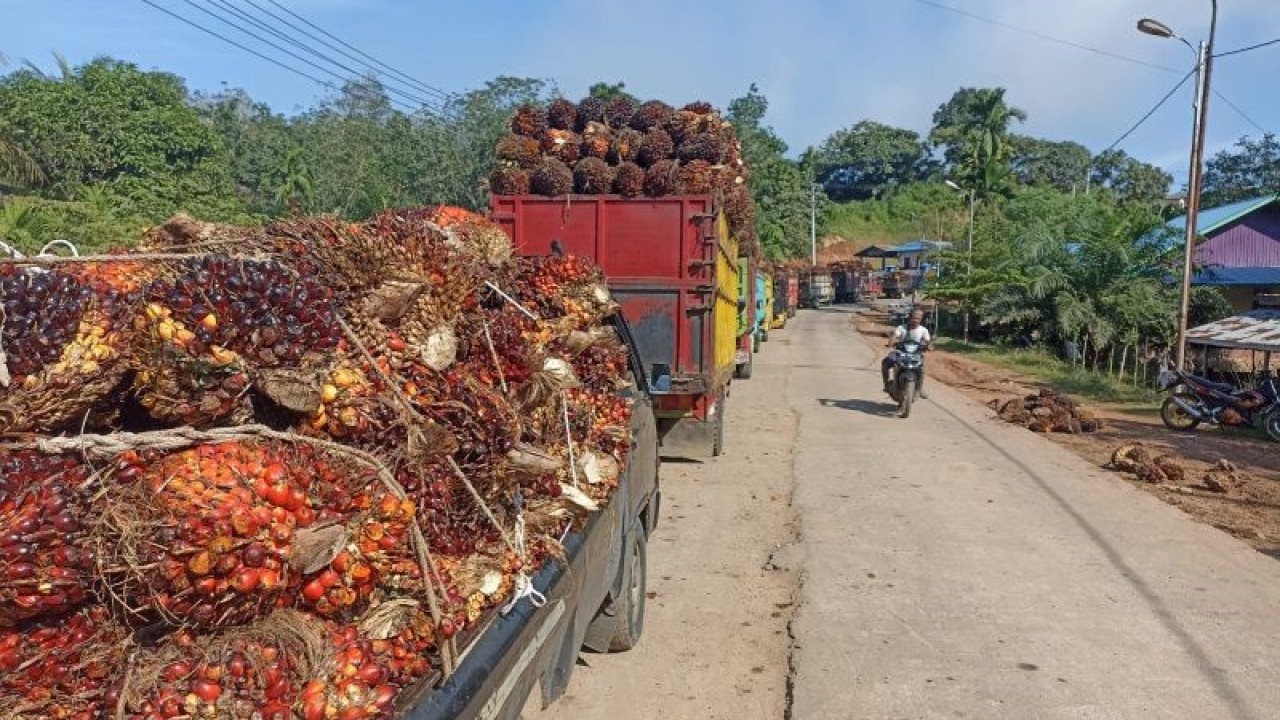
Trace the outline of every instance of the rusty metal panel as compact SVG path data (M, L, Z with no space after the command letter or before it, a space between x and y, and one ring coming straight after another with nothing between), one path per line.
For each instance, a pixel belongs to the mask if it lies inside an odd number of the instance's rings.
M1197 345L1267 351L1280 351L1280 310L1255 310L1187 330L1187 343Z

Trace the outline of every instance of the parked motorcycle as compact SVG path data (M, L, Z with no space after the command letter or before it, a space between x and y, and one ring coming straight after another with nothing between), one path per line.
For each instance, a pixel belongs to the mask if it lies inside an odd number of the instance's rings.
M1243 389L1165 367L1158 376L1158 386L1170 393L1161 406L1161 419L1168 428L1178 431L1191 431L1203 423L1225 427L1243 427L1256 428L1260 424L1271 440L1280 441L1280 383L1270 370L1265 371L1256 389Z
M899 418L909 417L914 400L918 399L923 370L923 355L924 349L920 343L907 340L898 343L890 356L893 362L890 379L890 396L898 405Z

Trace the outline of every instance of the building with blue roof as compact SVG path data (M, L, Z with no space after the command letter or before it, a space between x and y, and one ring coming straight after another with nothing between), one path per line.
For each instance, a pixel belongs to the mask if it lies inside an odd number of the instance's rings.
M1271 194L1200 211L1196 230L1200 237L1193 256L1196 270L1192 278L1193 285L1219 286L1236 311L1241 312L1262 308L1280 307L1280 195ZM1159 240L1171 250L1180 247L1186 228L1186 215L1169 220Z

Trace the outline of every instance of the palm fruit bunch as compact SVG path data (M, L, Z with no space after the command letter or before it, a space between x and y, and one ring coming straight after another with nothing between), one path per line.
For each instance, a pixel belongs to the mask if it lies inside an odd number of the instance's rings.
M646 172L644 187L645 194L652 197L658 197L676 194L680 192L681 186L680 180L681 176L679 163L674 160L659 160L650 166Z
M575 192L582 194L608 194L612 189L614 177L614 170L601 157L585 157L574 166Z
M661 128L651 128L645 135L637 155L637 161L644 167L649 167L658 162L670 159L674 153L675 147L672 137L667 131Z
M45 454L32 451L0 451L0 582L0 627L11 627L35 618L56 616L76 607L89 597L96 564L96 557L83 524L88 499L82 489L89 477L89 471L78 458Z
M608 158L613 147L614 139L614 132L605 125L598 123L591 123L584 131L582 137L581 156L586 157L604 159Z
M54 620L44 620L22 629L0 629L0 703L5 717L15 720L94 720L113 716L119 697L119 685L124 676L128 631L102 606L93 606Z
M618 165L615 176L614 187L614 192L624 197L635 197L643 194L646 175L645 169L633 162L625 162Z
M490 192L496 195L524 195L530 193L532 186L531 175L529 171L519 167L499 167L492 172L489 179L489 186Z
M139 359L141 369L134 379L140 402L152 417L165 422L207 425L226 419L243 420L250 411L245 393L259 371L318 362L337 346L342 334L334 316L333 292L313 276L300 273L281 262L270 260L238 260L225 256L208 256L178 264L172 277L152 283L147 292L148 304L134 325L145 340Z
M578 109L577 104L563 98L556 98L549 103L547 110L548 122L551 128L555 129L572 131L577 129Z
M650 100L640 104L633 115L630 122L631 127L641 132L645 132L655 127L664 127L670 123L674 110L664 102L657 100Z
M510 123L510 130L515 134L535 138L548 128L548 119L546 111L538 106L526 104L516 109Z
M58 431L82 426L87 411L111 394L126 372L129 323L125 320L138 295L93 279L83 267L79 273L31 268L6 263L0 269L0 432Z
M600 98L592 96L588 96L580 101L577 105L577 120L576 129L580 132L586 129L590 122L605 123L605 115L608 102Z
M245 623L292 596L303 581L306 530L333 508L318 501L321 489L327 497L361 491L369 482L351 469L335 470L323 468L328 459L282 445L236 441L198 446L159 457L130 451L120 458L100 533L114 569L107 581L133 614L204 628ZM339 488L323 488L324 481L341 484Z
M679 169L679 182L684 191L691 194L706 194L712 192L715 187L715 177L712 164L704 160L696 159L682 164Z
M495 151L497 159L523 169L529 169L535 167L540 159L541 147L537 139L522 135L511 134L503 137L499 142Z
M604 123L610 127L619 129L629 126L636 111L636 104L630 99L624 96L620 96L607 102L604 109Z
M300 701L309 679L328 676L325 667L333 662L333 654L325 638L325 624L294 612L276 612L251 625L219 634L201 635L189 629L177 630L162 647L144 649L134 660L134 674L140 680L126 689L123 699L127 717L142 720L177 720L181 718L286 719L304 717ZM371 713L352 717L378 717Z
M560 160L548 157L544 159L533 172L531 178L531 188L535 193L554 197L568 194L572 192L574 180L572 171Z
M612 163L619 166L626 163L637 163L645 137L644 133L634 129L623 129L613 135L611 145L607 159Z

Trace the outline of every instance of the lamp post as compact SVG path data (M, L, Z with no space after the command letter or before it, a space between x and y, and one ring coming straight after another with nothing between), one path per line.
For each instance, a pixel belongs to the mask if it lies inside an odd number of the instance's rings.
M975 192L970 189L966 189L951 180L945 180L945 184L955 190L965 193L968 198L968 227L967 250L966 275L971 274L972 268L973 237L974 231L975 203ZM964 317L963 340L966 344L969 340L970 316L967 308Z
M1207 42L1200 42L1198 48L1177 34L1167 25L1149 18L1140 19L1136 27L1142 33L1162 38L1179 40L1197 55L1197 84L1188 185L1185 242L1178 322L1176 357L1176 369L1185 370L1190 296L1198 217L1202 188L1202 169L1206 130L1206 122L1218 8L1218 0L1211 0L1210 30Z

